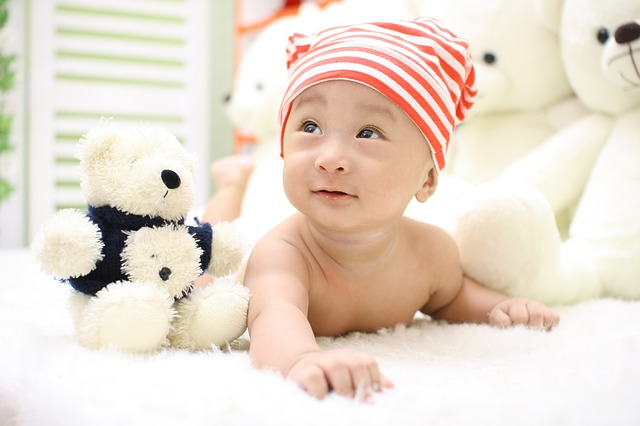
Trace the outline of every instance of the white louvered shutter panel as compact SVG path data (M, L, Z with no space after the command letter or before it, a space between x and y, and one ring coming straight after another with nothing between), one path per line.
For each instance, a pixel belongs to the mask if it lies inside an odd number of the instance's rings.
M207 158L209 98L208 60L207 0L94 0L40 1L35 2L32 10L31 75L29 102L29 164L30 196L29 207L31 234L56 210L68 207L84 208L85 202L80 191L78 162L75 158L77 140L103 117L111 117L121 123L145 122L163 125L203 159ZM200 167L197 183L207 182L207 167ZM197 201L202 203L207 194L204 190Z

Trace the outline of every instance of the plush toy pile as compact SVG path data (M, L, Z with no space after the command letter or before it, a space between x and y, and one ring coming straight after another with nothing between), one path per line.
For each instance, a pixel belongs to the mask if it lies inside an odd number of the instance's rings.
M438 18L469 40L476 72L479 96L467 119L454 133L450 146L445 174L458 177L473 185L485 182L495 177L514 161L528 153L558 130L571 122L580 114L582 109L572 93L562 65L558 35L558 24L543 4L557 4L557 0L522 0L511 2L496 0L477 2L466 0L424 0L420 14Z
M447 228L452 226L453 214L476 187L495 178L515 161L529 154L554 134L572 123L584 114L585 109L572 93L561 59L557 0L524 0L513 2L494 0L479 2L464 0L423 0L420 13L440 19L468 39L474 60L479 94L471 113L453 134L447 155L447 162L434 197L425 205L412 200L407 210L408 216ZM570 212L561 211L555 216L560 228L566 228L565 223Z
M87 213L69 209L58 212L44 227L32 246L43 270L69 283L74 289L71 301L71 309L79 342L91 347L111 347L134 352L154 351L169 342L173 346L195 350L224 345L240 336L245 330L249 294L246 288L238 284L216 282L204 288L194 288L193 281L205 272L218 276L229 275L238 268L243 257L243 240L229 223L188 225L184 222L194 200L193 176L196 160L173 135L158 127L141 125L124 129L110 121L104 121L83 137L80 144L81 184L88 206Z
M553 135L536 150L510 166L491 187L471 201L459 221L455 234L460 246L464 269L482 282L513 295L525 295L550 303L573 303L584 299L602 297L640 299L640 136L640 3L634 0L618 0L606 3L595 0L565 0L559 19L561 51L564 68L572 88L588 112L585 116ZM577 204L565 240L560 240L555 224L548 219L571 204ZM503 182L518 183L516 190Z

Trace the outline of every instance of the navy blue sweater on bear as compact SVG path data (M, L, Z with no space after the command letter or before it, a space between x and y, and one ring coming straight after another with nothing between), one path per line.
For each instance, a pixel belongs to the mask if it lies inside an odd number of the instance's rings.
M66 280L75 290L88 295L93 295L111 283L121 280L128 280L127 275L122 272L122 261L121 254L124 248L127 236L126 232L135 231L143 227L157 227L175 224L184 226L184 220L177 221L171 221L158 217L129 214L110 206L96 207L89 205L87 215L89 219L99 227L102 235L102 241L104 245L102 251L103 259L97 263L95 268L87 275ZM212 226L208 223L204 223L197 226L187 226L188 232L195 240L202 253L200 260L200 268L205 271L211 260L211 247L213 236Z

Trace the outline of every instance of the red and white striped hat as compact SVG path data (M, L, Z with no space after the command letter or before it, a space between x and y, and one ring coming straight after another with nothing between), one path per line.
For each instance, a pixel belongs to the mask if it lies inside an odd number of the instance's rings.
M281 131L281 155L283 155L283 136L293 100L306 89L316 84L331 80L347 80L361 83L378 91L396 103L414 122L424 135L430 146L434 162L438 171L444 167L445 157L452 132L456 124L463 120L476 98L475 74L467 41L457 36L437 20L429 18L420 18L413 20L361 24L325 29L313 37L295 33L290 37L287 52L287 66L290 73L289 82L280 107L278 120Z

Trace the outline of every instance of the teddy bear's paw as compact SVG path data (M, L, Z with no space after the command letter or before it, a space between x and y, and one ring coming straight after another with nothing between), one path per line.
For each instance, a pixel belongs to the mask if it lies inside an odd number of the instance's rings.
M33 243L32 249L43 271L61 278L73 278L86 275L94 269L98 261L102 259L102 251L103 245L99 228L83 213L77 210L67 209L58 212L43 226Z
M95 297L91 297L81 313L77 314L76 330L79 341L86 346L94 348L107 347L132 352L144 353L156 350L166 343L166 338L171 326L171 321L175 315L173 307L173 299L167 291L152 284L141 282L118 281L109 285L97 293Z
M200 262L201 251L185 226L162 226L160 227L144 227L130 233L126 240L121 254L122 262L122 270L130 280L156 284L157 287L165 289L174 298L181 297L191 286L192 281L201 275Z
M173 322L173 328L169 335L169 339L172 346L193 350L209 349L213 346L222 347L233 341L242 335L246 329L247 314L249 297L249 290L240 284L218 281L204 288L195 288L188 297L182 299L176 303L177 316Z
M234 272L239 269L245 253L245 244L238 230L231 224L227 222L221 222L213 226L212 260L207 271L217 277L224 277Z
M465 273L488 287L512 296L530 296L535 293L544 293L541 287L548 286L557 270L561 243L554 216L549 204L539 192L525 185L500 183L483 185L469 197L465 205L458 213L452 234L459 246L462 266Z

